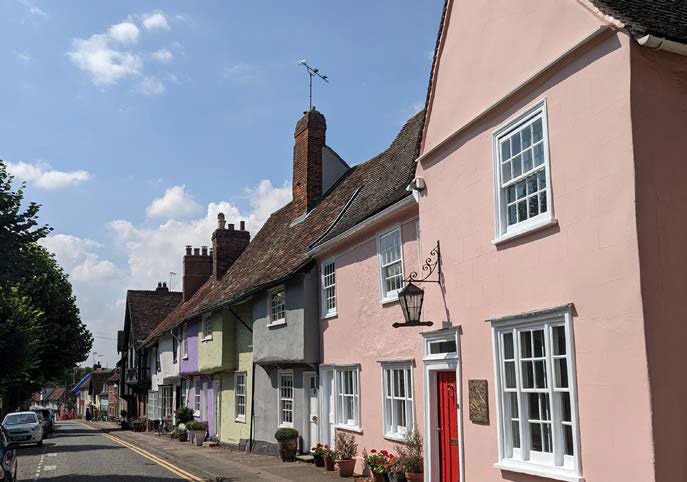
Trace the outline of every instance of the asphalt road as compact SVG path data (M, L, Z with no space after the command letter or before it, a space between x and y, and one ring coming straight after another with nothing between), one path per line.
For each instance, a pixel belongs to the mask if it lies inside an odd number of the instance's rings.
M49 438L45 439L43 447L23 446L18 450L18 481L32 481L36 480L56 482L75 481L100 482L111 481L140 481L149 482L179 480L184 479L160 465L104 436L99 432L74 421L56 422L56 430Z

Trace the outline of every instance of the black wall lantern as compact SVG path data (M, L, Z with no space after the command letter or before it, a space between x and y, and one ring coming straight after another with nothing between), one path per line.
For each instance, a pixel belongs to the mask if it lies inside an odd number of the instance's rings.
M422 269L425 274L423 278L419 279L418 273L414 271L410 275L408 279L403 281L407 284L398 292L399 300L404 314L405 322L401 323L397 322L392 324L393 328L413 326L432 326L433 322L429 321L423 322L420 321L424 295L424 290L413 283L436 283L441 284L441 258L439 240L436 247L430 251L430 257L426 259ZM436 271L438 280L433 280L427 279Z

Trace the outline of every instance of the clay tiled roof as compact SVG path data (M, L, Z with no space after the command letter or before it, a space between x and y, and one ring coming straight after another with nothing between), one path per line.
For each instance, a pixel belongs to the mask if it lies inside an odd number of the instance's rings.
M680 42L687 43L687 2L683 0L591 0L602 12L623 22L628 30L633 34L640 37L649 34Z
M56 401L60 400L63 396L65 389L64 387L56 387L53 391L48 398L48 400L52 401Z
M132 331L137 348L160 323L182 300L182 293L170 291L166 289L159 289L154 291L138 290L127 290L127 305Z
M98 394L102 392L103 385L106 380L112 376L114 370L97 370L91 373L92 375L90 379L92 390L89 390L89 393Z
M414 175L414 161L418 154L420 137L424 119L424 111L420 111L407 122L388 150L368 161L353 167L335 184L316 207L299 223L292 225L294 218L290 203L273 213L229 271L218 281L211 277L187 302L180 305L149 335L144 344L150 343L154 338L174 328L184 321L221 305L237 301L254 292L279 283L314 262L306 255L312 244L318 241L322 236L337 233L394 203L409 193L404 190Z
M112 375L113 376L111 376L105 380L105 382L110 383L117 383L121 380L120 379L119 369L114 369Z

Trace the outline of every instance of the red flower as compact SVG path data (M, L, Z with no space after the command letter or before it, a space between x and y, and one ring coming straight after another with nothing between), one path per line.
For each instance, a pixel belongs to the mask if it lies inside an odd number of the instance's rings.
M371 449L370 453L374 454L375 453L377 452L376 449Z
M322 446L321 442L320 444L319 442L316 447L319 448L323 447Z
M329 447L329 446L325 444L324 447L326 449L330 448Z

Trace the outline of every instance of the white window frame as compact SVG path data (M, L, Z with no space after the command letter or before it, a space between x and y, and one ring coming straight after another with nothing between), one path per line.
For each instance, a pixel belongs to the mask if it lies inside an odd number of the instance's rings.
M273 288L268 291L267 302L267 314L268 322L267 327L281 326L286 324L286 289L284 285L282 285L277 287ZM280 292L284 293L283 317L278 319L272 320L272 300L274 296Z
M181 395L181 404L180 402L181 407L186 407L187 401L187 396L188 384L186 379L182 379L181 382L181 391L180 389Z
M247 372L234 372L234 390L235 398L234 402L235 410L235 421L245 423L246 419L247 395ZM239 408L242 404L243 408L243 414L239 413ZM243 387L243 392L241 395L239 392L239 388L241 385ZM244 398L241 405L240 400L239 396L240 397ZM239 382L241 377L243 379L243 383L241 384Z
M415 416L415 411L414 394L415 386L413 368L413 362L397 362L381 362L382 399L383 427L383 432L385 438L397 441L403 441L408 430L416 427ZM399 370L403 370L404 381L405 385L405 397L400 397L388 391L389 384L388 383L389 377L393 372ZM394 401L402 400L406 407L406 425L403 429L396 431L390 430L393 423L394 409ZM390 410L386 405L389 400ZM410 380L410 391L407 387ZM394 390L393 381L392 379L392 391ZM408 410L408 404L411 408Z
M533 106L497 130L493 134L493 159L495 203L495 232L493 244L499 244L507 241L547 227L556 224L556 220L554 216L553 201L550 168L550 154L546 99L543 99ZM546 188L547 212L539 214L524 221L508 226L505 190L502 186L501 153L500 141L525 125L532 123L539 118L542 120L542 127L544 162L539 170L543 170L545 174ZM514 183L510 179L508 183Z
M349 366L336 366L334 370L335 384L335 427L352 431L361 432L362 430L360 415L361 410L360 401L360 369L359 365L351 365ZM352 372L352 394L342 393L342 377L344 372ZM344 420L344 415L343 410L344 402L347 397L353 398L353 419L348 419Z
M202 317L201 329L202 331L202 341L209 341L213 339L214 319L211 314L207 314Z
M194 377L193 381L194 397L194 403L193 407L194 411L194 416L200 417L201 413L202 405L201 392L202 388L200 380L200 377Z
M493 467L502 470L507 470L572 482L582 481L580 450L580 438L576 376L575 348L572 325L572 305L565 306L491 320L494 364L497 400L498 452L499 460ZM545 360L546 380L546 388L524 388L522 382L522 370L520 336L521 331L544 328L545 355L541 358ZM545 394L549 396L552 446L552 453L532 451L529 446L528 420L532 421L537 419L528 416L525 421L525 411L527 410L526 395L534 392ZM559 388L555 385L553 368L554 360L562 357L553 354L552 333L555 327L564 327L566 340L566 348L568 388ZM505 387L505 356L503 338L504 333L512 333L515 371L515 389ZM572 426L573 447L574 455L563 455L563 435L561 429L563 425ZM571 422L561 421L562 410L558 404L565 392L569 393ZM517 393L519 410L515 417L509 415L510 409L506 405L505 392ZM519 419L519 448L512 447L512 425L510 421Z
M321 264L321 288L322 318L329 318L337 315L337 304L336 281L336 263L334 258L330 258ZM334 302L334 307L330 309L328 306L329 297L327 295L327 289L331 289L330 288L334 290L333 300ZM333 274L332 272L333 281L330 285L327 278L326 270L329 266L333 266Z
M182 332L183 341L182 342L182 358L184 359L188 359L188 323L184 323L183 325Z
M397 225L392 228L377 234L376 239L377 247L378 269L379 278L380 300L381 304L392 302L398 300L398 294L404 285L403 281L405 278L404 269L403 239L401 225ZM384 268L394 263L384 265L383 263L381 251L381 238L396 232L398 233L400 248L400 259L393 262L395 263L400 262L401 270L401 286L399 289L386 292L384 273Z
M293 422L295 414L295 406L294 393L295 389L294 384L295 379L293 370L278 370L278 417L279 427L293 428ZM284 411L282 408L282 401L291 401L291 421L286 421L284 415ZM282 385L282 377L291 377L291 383L290 387ZM291 388L291 397L283 397L283 389L287 388Z

